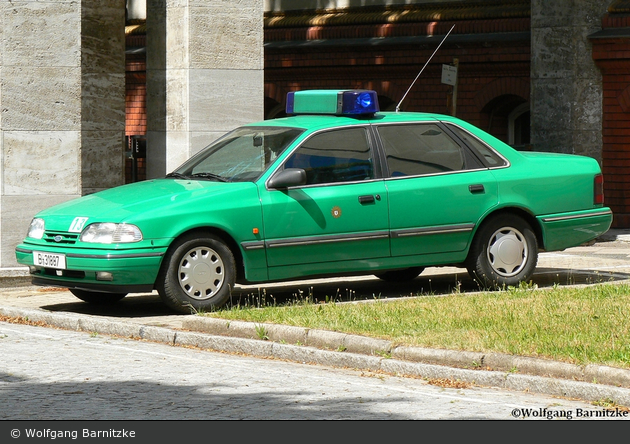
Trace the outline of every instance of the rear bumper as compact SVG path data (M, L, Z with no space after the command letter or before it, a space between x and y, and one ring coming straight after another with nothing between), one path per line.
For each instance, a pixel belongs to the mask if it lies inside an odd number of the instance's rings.
M545 215L537 217L542 228L543 244L544 251L556 251L580 245L594 239L608 231L612 223L613 215L612 211L608 208L604 208L575 212Z

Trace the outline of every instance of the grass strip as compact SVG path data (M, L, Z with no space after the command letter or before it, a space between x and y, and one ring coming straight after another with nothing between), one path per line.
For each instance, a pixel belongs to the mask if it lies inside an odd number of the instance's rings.
M270 298L263 303L234 306L211 313L200 314L227 319L280 324L335 331L391 340L396 344L446 349L504 353L545 358L582 365L592 363L630 369L630 334L629 329L630 285L606 283L580 287L556 287L541 289L525 285L500 291L475 293L455 293L445 296L424 295L391 300L375 300L368 303L358 301L347 303L331 302L317 303L306 297L278 305Z

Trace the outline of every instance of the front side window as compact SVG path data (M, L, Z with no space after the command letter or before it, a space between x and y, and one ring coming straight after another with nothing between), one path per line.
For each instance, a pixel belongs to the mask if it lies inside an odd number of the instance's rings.
M393 177L422 175L458 171L465 168L465 155L461 146L445 133L438 125L430 123L420 124L392 125L379 126L378 131L382 141L390 174Z
M166 177L178 177L236 182L253 181L257 180L278 157L304 130L296 128L272 127L242 127L234 130L204 149Z
M319 133L306 140L287 160L284 166L286 168L300 168L306 170L307 180L307 185L344 182L360 181L374 178L374 170L367 130L363 127L357 128L347 128Z

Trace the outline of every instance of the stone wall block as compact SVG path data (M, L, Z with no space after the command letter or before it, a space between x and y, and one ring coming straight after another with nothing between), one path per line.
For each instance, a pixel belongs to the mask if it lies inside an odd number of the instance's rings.
M60 32L60 30L80 29L80 2L45 2L21 1L19 2L10 2L3 13L4 45L2 57L4 66L63 67L79 67L81 62L80 41L78 33L70 32Z
M536 0L531 0L531 18L532 28L537 27L548 27L552 26L557 27L570 26L573 22L573 9L568 2L564 1Z
M149 131L147 134L147 160L151 160L147 164L147 178L163 177L168 172L167 168L166 157L167 146L166 133L165 131Z
M569 128L571 125L571 108L572 100L566 96L565 86L566 80L562 79L547 79L545 80L536 80L532 81L532 100L536 105L536 115L531 117L555 128Z
M575 52L572 39L567 40L567 36L573 36L573 28L565 27L563 28L543 28L532 34L532 47L539 49L532 56L532 63L536 65L536 70L532 72L532 79L537 78L566 78L574 75L575 59Z
M0 127L4 130L79 130L81 117L79 112L81 97L80 68L11 67L3 66L2 77L2 109Z
M97 74L84 74L82 77L82 99L81 104L82 124L82 128L87 131L100 130L118 130L123 134L125 127L125 73L99 73Z
M188 92L189 80L189 70L183 69L169 69L166 81L166 89L167 93L165 97L166 101L166 131L184 131L188 126L189 90Z
M123 133L120 131L103 131L83 131L81 134L82 138L81 161L82 193L87 194L114 187L124 183L124 146Z
M168 69L184 69L189 67L190 61L190 52L198 50L189 44L189 21L186 7L173 7L168 10L166 22L163 24L166 36L165 47L161 48L165 53L165 67Z
M146 102L147 112L147 131L166 131L167 107L166 103L167 91L166 84L167 72L163 70L147 70L146 80L148 85L147 90Z
M80 131L5 131L3 143L4 172L3 177L5 195L59 194L63 191L70 195L80 194L79 185L79 166L78 162L80 145Z
M5 39L4 35L5 19L7 12L12 5L7 2L0 1L0 68L3 64L3 62L5 51Z
M162 70L166 68L166 13L165 0L147 0L146 8L147 12L146 24L147 32L147 53L146 66L147 72L154 70Z
M165 172L167 173L172 171L178 167L190 157L190 145L189 141L190 137L190 132L186 131L168 131L166 134L166 143L171 146L178 146L183 148L179 150L169 150L166 155L166 167Z
M580 78L575 80L575 93L572 105L572 114L576 117L573 123L573 127L578 130L592 130L601 132L602 128L601 116L602 110L602 98L601 83L591 79L584 79Z
M191 103L190 120L190 127L192 131L228 131L240 124L263 120L263 112L264 108L262 91L264 83L264 71L230 70L197 70L191 71L190 85Z
M239 1L220 1L210 2L208 6L193 15L190 20L191 32L190 48L195 48L191 53L191 67L205 69L209 68L224 69L263 69L264 65L263 43L263 15L259 12L263 9L258 4L261 0L251 1L237 0Z
M82 66L85 72L95 72L106 73L119 72L125 61L125 53L120 49L125 47L125 40L124 27L120 25L124 22L124 16L125 0L101 0L82 3L82 24L81 33L82 55Z

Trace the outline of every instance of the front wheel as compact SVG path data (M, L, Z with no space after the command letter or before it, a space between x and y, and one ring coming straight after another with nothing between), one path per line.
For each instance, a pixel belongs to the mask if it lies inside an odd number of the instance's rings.
M228 246L220 239L212 235L199 236L189 235L178 241L172 246L164 259L164 263L158 281L158 292L166 305L179 312L186 313L202 311L209 311L223 306L228 300L235 283L236 269L234 256Z
M499 288L507 286L515 286L523 281L527 281L533 274L537 264L538 254L538 246L536 237L528 223L518 216L510 215L504 215L489 220L483 224L473 240L467 264L469 274L487 288Z

